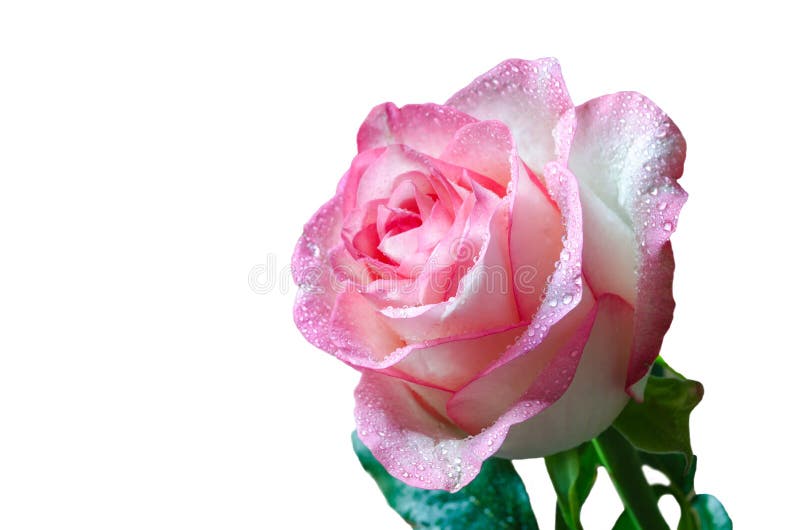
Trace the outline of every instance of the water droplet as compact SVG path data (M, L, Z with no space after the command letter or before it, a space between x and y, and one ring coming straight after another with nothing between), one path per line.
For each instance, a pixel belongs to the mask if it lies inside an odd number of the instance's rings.
M671 232L673 229L673 225L672 223L668 221L663 224L663 228L665 232L666 231Z
M573 298L572 294L568 294L570 293L563 295L562 302L565 306L566 305L570 304L572 302Z
M662 202L658 204L658 208L660 211L664 211L666 209L667 205L667 203L666 202Z
M559 304L558 303L556 299L551 299L548 301L548 305L551 307L555 307Z

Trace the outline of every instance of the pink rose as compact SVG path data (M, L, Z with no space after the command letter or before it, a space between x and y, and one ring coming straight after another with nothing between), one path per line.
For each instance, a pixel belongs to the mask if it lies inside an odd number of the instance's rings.
M631 396L640 396L675 307L671 292L674 263L669 239L687 195L677 183L683 168L686 142L673 122L645 96L630 92L603 96L574 107L555 59L534 61L506 60L441 105L377 106L358 131L358 152L333 197L307 223L292 260L295 279L299 286L294 319L307 340L362 372L355 412L358 436L392 475L416 487L456 491L477 476L483 460L494 454L510 458L543 456L575 446L607 429Z

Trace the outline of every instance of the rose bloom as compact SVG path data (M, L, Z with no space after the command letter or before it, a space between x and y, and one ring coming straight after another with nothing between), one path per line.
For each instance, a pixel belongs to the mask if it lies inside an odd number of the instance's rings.
M676 125L649 99L633 91L607 95L574 107L555 59L534 61L509 60L488 71L442 105L379 105L370 112L357 135L358 152L331 198L306 225L293 256L293 274L299 288L294 313L296 324L308 341L362 372L354 410L358 436L392 475L415 487L456 491L473 479L487 457L525 458L543 456L573 447L606 430L631 397L641 399L649 368L657 356L673 314L672 282L674 263L669 239L687 195L676 182L683 170L686 143Z

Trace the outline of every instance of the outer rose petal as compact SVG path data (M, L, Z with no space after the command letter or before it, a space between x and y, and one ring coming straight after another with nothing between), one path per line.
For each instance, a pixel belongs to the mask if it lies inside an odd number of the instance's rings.
M359 152L375 148L396 144L403 144L432 156L437 157L460 128L478 120L454 108L434 104L408 105L398 109L393 103L385 103L374 108L367 117L359 130L357 139Z
M628 92L605 96L589 101L576 109L577 124L569 158L569 166L580 181L585 223L584 271L597 294L608 292L618 294L635 307L635 333L626 384L629 388L644 377L658 354L663 337L671 322L674 305L671 289L674 263L668 240L676 226L678 213L686 199L686 194L677 182L682 173L686 146L680 131L664 112L642 95Z
M296 245L292 260L292 272L295 283L299 286L294 307L294 320L299 330L308 341L315 346L330 353L337 349L327 331L327 325L319 326L320 322L327 323L335 301L334 278L327 261L328 252L338 245L337 236L342 224L341 197L336 196L318 210L306 225L303 234Z
M438 410L442 400L450 394L441 390L432 405L429 393L424 400L404 381L372 372L365 372L356 391L356 424L359 437L390 474L410 485L430 489L457 491L477 475L484 461L498 451L511 427L530 419L558 400L564 389L557 376L566 369L574 372L580 359L574 352L580 352L588 337L594 318L594 310L591 315L576 333L572 335L520 400L487 428L474 436L469 436L450 423Z
M299 287L294 308L294 316L297 327L309 342L350 364L375 364L392 352L404 346L404 342L387 327L383 317L356 291L352 281L337 277L337 273L344 270L357 274L356 264L343 261L342 245L336 241L342 222L342 195L338 194L318 210L306 226L293 254L292 269L295 281Z
M552 326L548 333L536 347L522 355L504 363L497 363L488 369L474 372L472 380L457 391L447 406L448 416L460 427L467 432L473 434L490 425L504 412L514 405L526 391L540 378L571 338L578 334L582 326L590 326L595 317L595 300L588 290L583 293L579 304L558 322ZM556 379L557 383L569 384L573 373L562 374ZM517 340L527 331L524 329L517 332Z
M355 392L355 417L358 436L390 474L410 485L430 489L444 489L454 492L477 475L484 459L473 453L464 434L440 416L410 385L404 381L370 371L365 371ZM445 398L448 393L440 391Z
M602 431L624 407L628 398L623 389L627 361L626 349L617 349L618 344L629 344L632 339L632 309L623 301L614 295L604 295L585 321L541 372L535 382L516 403L491 426L474 436L468 436L448 421L441 411L442 403L449 396L449 392L422 387L373 372L365 372L356 391L356 422L358 435L391 475L413 486L456 491L472 480L480 470L483 461L495 453L508 458L521 458L545 455L580 443ZM576 374L568 390L569 378L566 374ZM586 407L587 395L592 401L593 407Z
M555 59L542 59L535 61L513 59L504 62L478 78L451 98L446 104L483 120L500 120L512 130L521 157L534 172L541 175L546 163L555 159L556 147L552 132L562 114L573 106L562 77L559 64Z
M507 458L527 458L544 456L573 447L596 436L610 425L627 403L629 398L624 388L633 329L633 309L620 298L613 295L602 295L597 304L597 314L578 366L569 388L549 407L525 422L513 426L498 455ZM557 381L564 377L563 372L572 367L552 371Z

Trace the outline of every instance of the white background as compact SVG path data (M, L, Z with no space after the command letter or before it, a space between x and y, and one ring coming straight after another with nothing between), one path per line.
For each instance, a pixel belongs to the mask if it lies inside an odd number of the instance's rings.
M719 496L739 528L790 528L796 512L797 327L798 96L796 18L769 1L712 8L706 3L648 2L571 4L563 1L371 2L364 3L166 2L3 2L0 16L0 529L221 529L294 528L405 529L351 453L353 371L304 342L291 320L294 287L286 284L290 254L305 220L330 196L355 151L355 132L366 113L378 102L440 102L503 58L557 56L575 103L616 90L639 90L660 104L684 131L689 147L683 186L691 193L675 236L677 312L662 353L676 368L705 384L706 397L692 418L693 445L700 458L696 489ZM520 463L543 530L553 526L554 499L540 460ZM607 530L620 506L607 481L586 507L586 530ZM271 262L278 284L267 294L255 294L247 283L251 269Z

